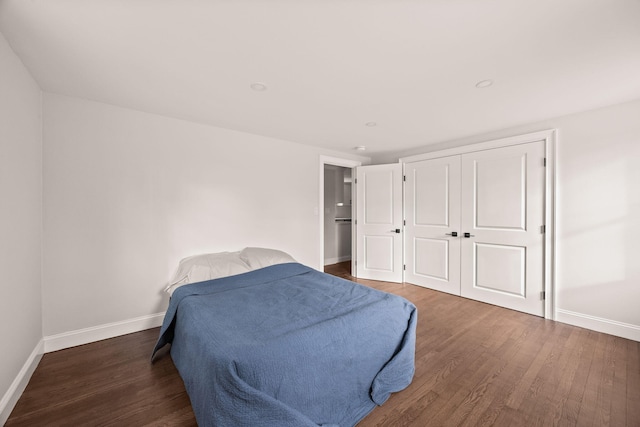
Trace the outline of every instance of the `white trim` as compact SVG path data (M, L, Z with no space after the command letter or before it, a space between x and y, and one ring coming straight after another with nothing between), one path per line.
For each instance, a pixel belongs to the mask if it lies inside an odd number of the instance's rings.
M545 131L545 156L546 160L545 181L545 238L544 243L545 257L544 262L545 270L544 274L545 286L545 319L555 320L556 316L556 312L555 308L556 302L556 265L555 261L556 235L555 229L556 219L556 167L557 163L556 156L557 130ZM539 132L536 134L541 134L544 132Z
M353 160L335 157L320 155L320 161L321 165L328 164L336 166L344 167L349 168L357 167L362 165L362 162L357 160Z
M320 246L318 269L322 271L325 264L324 255L324 165L326 164L343 167L354 168L362 165L361 161L345 159L341 158L322 155L319 156L319 194L318 211L317 213L319 222ZM352 259L355 259L355 243L352 243ZM355 211L355 202L352 205L352 210ZM352 192L355 191L355 185L352 185ZM355 218L355 212L352 212L352 217ZM355 227L352 227L352 234L354 233ZM354 242L353 237L351 242Z
M161 326L164 317L164 313L158 313L150 315L130 319L101 325L44 337L44 351L47 353L67 348L98 341Z
M555 182L556 170L556 150L557 130L552 129L467 145L400 158L399 161L403 166L407 163L456 155L539 141L544 141L545 145L546 168L545 173L545 227L546 227L544 244L545 252L544 258L545 270L544 276L545 302L545 319L554 320L556 315L555 304L556 297L555 292L556 275L555 270L555 249L556 245L555 226L556 210L555 206L556 196L556 186Z
M636 341L640 341L640 326L616 321L561 309L556 309L556 320L560 322L612 335L617 336Z
M42 357L44 350L44 341L41 339L37 344L20 371L0 401L0 425L4 425L8 419L11 413L25 389L32 375L36 369Z
M543 140L547 141L555 136L556 129L549 129L542 131L493 140L436 151L406 157L398 159L400 163L408 163L437 158L497 148L521 144Z

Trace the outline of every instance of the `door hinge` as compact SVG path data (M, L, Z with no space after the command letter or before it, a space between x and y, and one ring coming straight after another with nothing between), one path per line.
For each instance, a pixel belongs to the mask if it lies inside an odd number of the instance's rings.
M403 265L403 270L407 271L406 270L406 265Z
M543 166L546 167L547 165L547 159L545 158L543 158Z
M357 178L355 178L354 181L355 184L357 184Z
M541 224L540 229L541 234L545 234L546 232L546 225L542 225Z
M354 225L357 225L357 219L354 220Z
M406 182L406 175L403 175L403 181Z
M406 220L403 220L403 226L406 226Z
M540 296L541 298L539 299L544 300L546 299L546 293L545 291L541 291Z

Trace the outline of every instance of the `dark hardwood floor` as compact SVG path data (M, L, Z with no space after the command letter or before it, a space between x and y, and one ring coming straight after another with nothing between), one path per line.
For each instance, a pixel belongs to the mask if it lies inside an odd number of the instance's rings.
M382 406L375 409L358 426L640 426L640 343L544 319L407 284L354 280L362 284L403 296L414 303L419 309L416 356L416 373L412 384L402 392L396 393ZM158 334L156 328L44 355L26 390L11 415L5 426L196 426L195 420L182 382L168 354L151 366L149 356ZM348 262L326 267L328 272L351 280Z

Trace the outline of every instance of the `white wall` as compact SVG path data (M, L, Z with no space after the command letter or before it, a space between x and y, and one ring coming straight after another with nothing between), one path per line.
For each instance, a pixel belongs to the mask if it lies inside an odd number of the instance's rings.
M38 347L42 337L41 294L42 169L41 112L40 89L8 44L4 36L0 34L0 272L1 276L0 285L0 340L2 344L0 352L0 425L4 423L21 391L20 374L38 354ZM22 372L27 379L30 374Z
M198 253L239 250L246 246L264 246L282 249L304 264L320 269L320 237L318 211L319 191L319 156L336 154L300 144L183 121L74 98L44 94L44 289L43 298L44 336L50 336L162 312L166 309L167 297L161 292L181 258ZM337 156L362 160L360 156Z
M557 318L562 321L640 340L640 100L550 120L543 122L423 148L402 153L398 157L373 159L377 163L394 162L399 157L552 128L558 129L557 156L557 220L557 278L556 285L557 305Z

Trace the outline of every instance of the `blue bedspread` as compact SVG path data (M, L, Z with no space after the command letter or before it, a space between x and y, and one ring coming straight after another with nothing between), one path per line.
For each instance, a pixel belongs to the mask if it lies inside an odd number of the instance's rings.
M276 265L236 276L178 287L172 296L154 353L167 343L172 342L171 356L184 381L199 426L353 426L376 406L385 402L390 394L408 386L413 378L417 313L416 307L405 299L326 274L297 263Z

